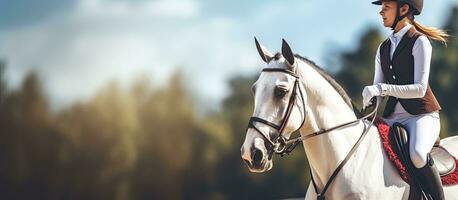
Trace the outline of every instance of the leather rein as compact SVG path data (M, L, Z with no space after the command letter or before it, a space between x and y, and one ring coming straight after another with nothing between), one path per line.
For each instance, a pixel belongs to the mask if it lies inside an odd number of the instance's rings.
M303 125L305 121L305 102L302 91L299 85L299 76L294 72L290 70L278 68L264 68L261 72L282 72L295 77L294 85L285 114L279 125L261 118L252 116L249 121L247 129L252 128L256 130L269 144L268 152L270 160L273 154L273 153L282 156L290 154L295 148L300 143L307 139L317 136L339 129L348 127L373 116L368 127L365 126L361 135L350 151L341 163L336 168L321 192L319 192L312 174L311 175L313 185L317 194L317 199L324 200L324 196L331 183L356 150L370 129L374 122L378 107L376 98L372 98L372 105L375 105L374 110L368 114L355 120L348 122L326 129L324 129L292 139L288 139L284 137L283 132L287 124L297 98L298 90L303 107L303 118L301 126L293 132L298 131ZM264 124L278 131L278 136L273 140L261 131L255 126L255 122Z

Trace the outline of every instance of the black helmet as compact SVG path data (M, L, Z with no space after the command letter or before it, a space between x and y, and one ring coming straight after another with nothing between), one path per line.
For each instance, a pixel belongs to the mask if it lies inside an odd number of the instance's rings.
M372 4L380 5L383 3L381 2L394 1L399 1L397 2L401 4L399 5L405 4L403 3L409 4L409 5L413 12L413 15L417 15L421 14L423 7L423 0L376 0L378 1L373 1Z

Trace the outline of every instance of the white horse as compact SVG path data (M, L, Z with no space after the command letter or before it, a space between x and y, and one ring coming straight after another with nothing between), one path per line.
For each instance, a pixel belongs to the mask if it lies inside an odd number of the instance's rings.
M283 39L282 52L274 55L256 41L257 48L268 69L281 69L293 72L297 75L298 79L290 74L273 71L262 73L252 87L255 102L253 116L273 123L269 125L258 121L251 122L256 128L247 128L246 137L241 149L242 158L247 164L250 172L266 172L273 167L271 155L272 147L270 142L279 135L278 130L272 124L280 125L286 113L290 98L295 86L295 80L299 80L298 89L303 94L296 96L288 118L285 123L282 135L288 139L293 131L298 130L303 137L310 133L339 125L356 119L349 98L338 84L311 61L293 54L288 44ZM390 199L408 199L409 193L409 185L400 176L383 149L377 128L373 124L358 148L333 181L325 195L326 199ZM369 121L361 121L356 124L305 140L303 145L318 191L321 191L335 169L343 160L360 136L365 125L369 125ZM458 136L442 139L441 143L453 156L458 157ZM444 187L445 199L458 199L458 185L448 187ZM317 199L317 194L311 181L304 199Z

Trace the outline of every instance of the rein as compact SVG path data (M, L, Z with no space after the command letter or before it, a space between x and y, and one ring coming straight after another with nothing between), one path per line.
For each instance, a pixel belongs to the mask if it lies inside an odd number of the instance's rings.
M375 106L374 110L368 114L355 120L326 129L324 129L292 139L286 139L282 134L287 124L297 97L297 89L299 92L303 107L303 120L301 126L293 132L299 130L303 125L305 121L305 103L302 92L299 85L299 76L294 72L290 70L277 68L264 68L261 72L282 72L295 77L295 81L292 93L290 97L286 112L282 120L280 125L258 117L251 117L247 128L252 128L265 138L271 148L269 150L269 159L272 157L273 153L283 156L291 153L299 143L301 143L305 140L317 136L339 129L344 128L357 123L373 116L368 127L364 126L363 132L353 147L341 163L337 167L332 174L321 192L318 191L312 172L311 175L313 185L317 194L317 199L321 200L325 199L324 195L332 182L343 167L347 163L351 156L356 150L374 123L375 117L377 115L378 105L376 98L371 100ZM271 127L278 131L278 136L273 141L253 124L257 122Z
M364 138L365 137L372 126L375 120L376 114L377 116L378 104L376 98L374 98L370 101L374 102L373 105L375 104L375 107L373 111L367 115L351 122L346 123L326 130L326 132L329 132L332 128L332 130L344 127L362 120L366 119L371 116L373 116L368 127L365 126L361 135L355 144L347 155L344 159L337 167L332 174L321 192L319 192L315 181L314 180L313 175L310 170L310 172L313 185L317 194L317 199L320 200L324 200L325 198L325 194L330 185L337 175L338 173L348 161L353 154L359 146ZM319 133L321 134L316 134L319 135L324 133ZM315 135L314 135L310 137L317 136ZM300 141L304 140L306 139L300 139L302 140Z

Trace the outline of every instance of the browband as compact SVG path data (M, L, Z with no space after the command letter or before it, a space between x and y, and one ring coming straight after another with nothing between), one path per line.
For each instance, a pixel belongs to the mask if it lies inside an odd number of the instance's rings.
M294 72L290 70L279 68L265 68L261 71L266 72L281 72L286 73L297 78L299 78L297 74Z

